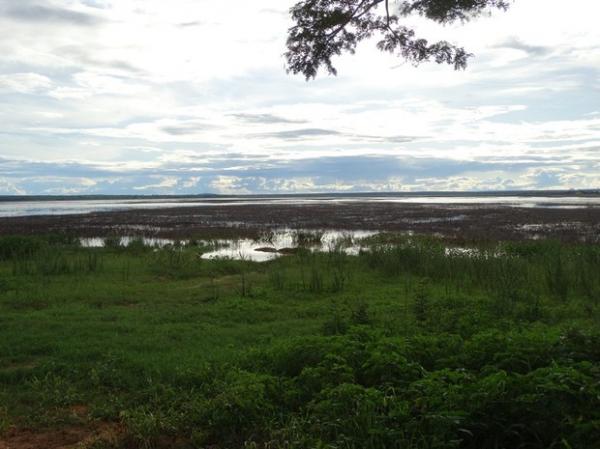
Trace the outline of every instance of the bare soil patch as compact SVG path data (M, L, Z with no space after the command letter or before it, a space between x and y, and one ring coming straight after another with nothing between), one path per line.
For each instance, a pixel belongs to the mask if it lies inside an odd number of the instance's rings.
M87 425L75 426L69 426L58 429L50 429L44 430L11 428L2 436L0 436L0 449L82 449L91 448L101 442L109 444L116 444L122 437L124 433L124 429L120 424L101 422L95 422Z

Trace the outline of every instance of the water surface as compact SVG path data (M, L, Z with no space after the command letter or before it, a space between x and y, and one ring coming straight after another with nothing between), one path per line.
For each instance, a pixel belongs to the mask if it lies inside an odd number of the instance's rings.
M182 198L150 198L124 199L48 200L0 201L0 217L11 217L45 215L64 215L111 211L145 209L165 209L179 207L204 207L219 206L264 205L339 204L360 202L383 203L399 203L441 205L492 205L496 204L514 207L536 207L569 208L600 207L600 196L572 196L542 195L538 196L516 195L507 196L499 195L417 195L402 194L392 195L349 195L345 196L341 195L270 197L216 197L200 198L196 197Z
M211 250L202 254L201 259L214 259L223 258L261 262L269 261L287 254L293 253L300 247L306 248L312 251L328 251L339 250L351 255L358 254L363 247L362 240L379 233L372 231L305 230L280 229L268 232L256 239L224 239L208 241L194 241L193 243L203 248L209 247ZM121 236L111 243L126 247L135 242L141 241L146 246L160 248L186 246L191 244L189 240L178 240L150 237L139 237ZM100 237L80 238L80 245L87 248L100 248L106 246L107 239Z

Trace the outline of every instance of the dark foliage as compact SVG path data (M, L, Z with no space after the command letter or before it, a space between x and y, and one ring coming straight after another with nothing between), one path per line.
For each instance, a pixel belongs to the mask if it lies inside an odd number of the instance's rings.
M358 43L367 38L377 35L379 39L377 46L380 50L394 53L415 64L430 60L453 65L455 69L464 69L470 56L465 50L446 41L430 42L423 38L417 37L414 30L401 24L399 18L417 14L442 24L468 20L491 8L506 9L509 5L508 0L410 0L391 2L387 0L301 0L291 10L291 15L295 25L290 28L287 43L286 57L289 71L295 74L301 73L308 79L316 77L320 67L324 66L330 74L337 74L336 70L332 63L332 57L345 52L353 53Z

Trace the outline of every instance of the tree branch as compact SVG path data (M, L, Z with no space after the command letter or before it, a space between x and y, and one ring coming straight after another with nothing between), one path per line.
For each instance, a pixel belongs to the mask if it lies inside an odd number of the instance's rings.
M386 16L388 29L390 26L390 15L389 4L389 0L385 0Z
M506 9L512 0L398 0L398 9L388 0L301 0L290 10L296 25L290 28L287 43L288 50L285 54L288 64L288 72L303 73L307 79L314 78L321 66L325 66L331 75L337 73L332 63L332 57L347 52L354 53L359 42L376 34L381 34L382 38L377 44L378 49L396 54L416 64L435 58L435 62L453 64L456 69L464 68L470 55L463 49L444 40L432 43L423 38L417 38L414 29L400 25L400 18L416 14L442 24L464 21L482 14L488 8ZM384 11L380 13L374 11L382 2Z
M361 2L355 9L347 20L343 23L336 29L327 36L327 43L333 38L349 24L353 20L360 18L374 7L380 3L388 0L375 0L371 5L367 6L363 12L356 17L356 14L363 6L369 0L362 0Z

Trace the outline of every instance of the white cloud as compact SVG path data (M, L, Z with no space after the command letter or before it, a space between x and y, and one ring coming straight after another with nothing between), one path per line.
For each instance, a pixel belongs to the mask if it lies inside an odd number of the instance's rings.
M178 184L179 180L177 177L163 177L157 176L159 177L152 177L158 181L158 182L148 185L136 186L132 188L139 191L148 190L154 191L153 190L159 191L165 189L172 189Z
M17 184L11 181L6 179L0 178L0 195L24 195L27 193L25 189L20 188Z
M184 181L182 185L185 188L191 188L196 187L202 178L200 177L191 177Z
M52 82L48 77L35 73L16 73L12 74L0 74L0 93L4 90L25 94L33 94L43 92L50 88L52 86Z
M378 190L514 187L530 187L543 180L566 186L593 186L599 183L593 172L600 144L600 121L598 117L600 58L599 4L588 1L531 0L514 2L511 9L461 25L439 27L421 18L409 19L428 38L445 38L464 45L477 55L464 73L433 64L413 67L375 49L373 40L362 44L356 54L338 58L339 78L321 77L312 83L284 73L283 54L289 19L286 12L295 0L277 0L216 2L207 0L118 0L37 0L47 14L25 10L30 0L21 0L17 13L0 13L3 38L0 42L0 146L3 157L58 163L75 160L123 177L111 184L99 174L84 177L98 184L86 186L73 178L73 188L138 190L144 192L212 189L222 193L259 191ZM413 179L383 174L365 179L332 179L324 175L327 168L312 164L310 174L303 168L316 158L366 158L374 156L433 158L456 163L522 161L544 170L547 159L564 164L565 172L499 172L481 168L479 172L441 176L430 166L428 175ZM128 171L145 173L127 185ZM56 177L55 166L50 164L46 175ZM28 191L32 182L17 184Z
M244 180L240 177L232 176L218 176L210 183L210 187L214 193L223 194L247 194L251 192L240 184Z

